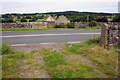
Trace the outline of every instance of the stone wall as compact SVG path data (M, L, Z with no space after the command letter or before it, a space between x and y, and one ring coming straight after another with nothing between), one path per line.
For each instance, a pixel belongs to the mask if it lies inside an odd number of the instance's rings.
M89 27L89 23L87 22L75 22L75 28L82 28Z
M67 24L71 22L66 18L66 17L62 15L63 16L58 16L60 17L56 20L50 16L45 19L45 21L37 22L32 22L20 23L0 23L1 24L3 25L1 26L0 27L1 28L53 28L56 26L54 25Z
M54 22L49 22L43 21L45 22L35 22L21 23L0 23L3 25L1 26L0 27L5 28L44 28L53 27L54 26Z
M109 48L110 46L120 44L120 23L102 23L101 37L101 45L105 47L105 48Z

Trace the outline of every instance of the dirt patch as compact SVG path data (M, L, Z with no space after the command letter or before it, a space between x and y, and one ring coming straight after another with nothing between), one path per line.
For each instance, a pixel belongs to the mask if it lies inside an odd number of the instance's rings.
M48 49L48 48L52 48L52 49L57 51L62 48L65 47L63 44L42 44L38 45L33 45L19 46L13 46L12 49L14 49L16 51L20 51L29 53L29 54L33 56L31 57L30 58L23 61L23 66L20 67L20 71L16 73L19 74L20 78L50 78L50 74L49 76L47 69L43 68L41 68L45 66L44 58L44 54L39 53L41 52L32 53L30 52L37 50L42 50L43 48Z
M36 50L42 50L44 47L45 49L52 48L53 50L57 50L60 49L64 47L67 47L63 44L40 44L38 45L31 45L17 46L12 46L13 49L17 51L21 51L29 53L31 53L31 51Z
M20 67L21 72L20 70L18 73L21 78L50 78L50 75L48 74L46 69L42 68L41 67L45 65L44 58L43 60L44 56L44 55L39 53L39 52L32 54L32 57L23 61L24 65Z

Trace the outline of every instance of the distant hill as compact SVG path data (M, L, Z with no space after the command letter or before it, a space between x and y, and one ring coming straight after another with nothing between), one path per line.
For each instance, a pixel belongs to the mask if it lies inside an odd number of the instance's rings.
M39 14L48 14L55 15L59 16L59 15L72 16L83 16L88 14L92 14L98 16L109 16L116 15L120 15L120 13L104 13L90 12L86 12L72 11L66 11L62 12L54 12L40 13L26 13L22 14L18 13L11 13L6 15L11 15L22 16L22 15L26 16L24 15L29 16L27 15L31 16ZM3 14L1 15L5 15L7 14Z
M120 15L120 13L104 13L90 12L85 12L71 11L66 11L62 12L55 12L43 13L46 14L53 14L59 16L59 15L72 16L83 16L88 14L92 14L98 16L109 16L116 15Z

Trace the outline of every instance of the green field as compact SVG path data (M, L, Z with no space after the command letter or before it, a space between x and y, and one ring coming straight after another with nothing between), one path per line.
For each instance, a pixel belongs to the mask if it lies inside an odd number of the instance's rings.
M101 29L101 27L97 26L93 27L89 27L83 28L4 28L0 29L0 31L30 31L39 30L37 31L42 30L90 30L97 29Z

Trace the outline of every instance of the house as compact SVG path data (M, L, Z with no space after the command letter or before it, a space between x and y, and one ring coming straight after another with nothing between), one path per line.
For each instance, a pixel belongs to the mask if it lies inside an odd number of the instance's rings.
M112 22L114 20L111 18L107 18L108 22Z
M64 15L59 16L55 21L55 24L59 25L62 24L66 24L70 23L70 19L69 21Z
M48 16L47 19L46 17L44 21L51 22L55 22L55 20L52 16Z

